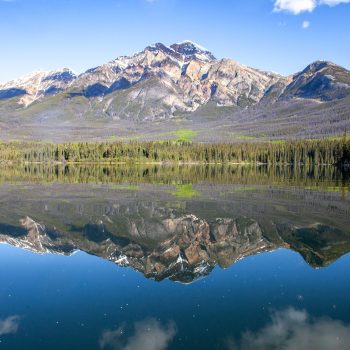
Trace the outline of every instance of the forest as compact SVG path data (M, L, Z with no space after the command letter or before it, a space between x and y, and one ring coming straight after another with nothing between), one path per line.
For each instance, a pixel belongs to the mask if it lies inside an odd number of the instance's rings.
M350 164L350 139L346 137L342 138L288 141L256 143L250 142L238 144L222 143L211 144L182 141L140 142L89 142L61 143L57 144L37 142L0 142L0 162L7 163L102 163L110 164L117 163L193 163L214 164L235 163L278 164L346 165Z
M224 184L259 185L294 186L312 189L322 189L328 192L337 192L348 193L350 189L350 172L334 166L321 166L305 165L295 166L273 165L260 165L202 164L194 165L168 164L164 165L152 164L140 164L133 166L126 164L67 164L31 163L18 165L2 166L0 173L0 183L19 183L26 182L43 184L44 183L63 183L76 184L80 183L111 184L117 189L136 190L138 185L145 184L170 185L214 184ZM247 190L243 186L241 190Z

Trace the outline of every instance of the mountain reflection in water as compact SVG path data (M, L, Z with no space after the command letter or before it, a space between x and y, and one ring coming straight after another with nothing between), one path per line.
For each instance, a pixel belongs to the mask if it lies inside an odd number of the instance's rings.
M39 253L49 253L69 255L75 251L80 250L141 272L146 277L160 281L167 278L184 283L188 283L210 273L216 264L225 269L244 257L281 248L287 248L299 252L311 267L324 267L350 251L349 188L349 175L332 167L314 168L223 167L175 167L127 168L122 166L112 167L58 167L26 166L21 168L3 168L0 177L2 184L0 188L0 241Z

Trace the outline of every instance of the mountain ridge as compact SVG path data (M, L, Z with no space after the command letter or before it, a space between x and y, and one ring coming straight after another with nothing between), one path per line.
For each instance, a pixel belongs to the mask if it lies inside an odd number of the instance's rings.
M83 130L91 130L97 140L114 138L115 130L122 137L131 137L157 139L172 129L182 128L195 129L199 135L198 140L207 142L213 138L208 130L216 129L216 139L231 141L231 136L273 139L291 137L304 137L342 134L350 125L348 118L350 91L350 71L331 62L325 61L315 61L301 71L289 76L284 76L246 66L229 58L218 59L208 50L189 40L168 46L158 42L131 56L122 56L77 75L68 68L45 72L36 72L28 76L0 85L0 137L7 139L48 139L63 140L92 138ZM266 117L271 118L270 127L266 130ZM101 131L96 127L96 123L104 124ZM141 127L140 122L148 122L147 128ZM169 124L157 127L160 122Z
M310 64L302 71L286 77L276 73L261 70L246 66L229 58L218 59L208 50L193 42L187 40L169 46L159 43L148 46L143 50L131 56L120 56L109 62L87 70L78 75L68 68L59 69L51 71L38 71L17 79L0 85L0 99L12 98L18 95L23 97L17 102L25 107L46 96L64 92L75 94L80 94L88 98L102 97L118 90L131 88L144 80L157 77L171 85L175 84L180 89L178 105L169 106L169 115L173 114L174 109L183 112L191 112L212 100L216 105L246 107L260 102L275 84L281 84L287 92L284 97L307 97L318 98L311 93L295 91L293 96L293 88L312 75L319 74L321 70L329 70L333 69L349 73L346 82L340 82L343 89L348 91L342 93L340 97L350 95L350 87L347 83L350 79L350 72L332 62L324 61L316 61ZM330 74L324 78L323 85L330 85L335 78ZM333 99L337 97L320 94L320 98ZM322 81L316 81L317 88L322 88Z

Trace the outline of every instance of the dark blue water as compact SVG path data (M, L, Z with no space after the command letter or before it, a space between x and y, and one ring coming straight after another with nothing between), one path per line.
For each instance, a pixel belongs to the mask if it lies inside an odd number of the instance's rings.
M0 251L0 317L1 349L96 349L100 348L135 349L147 339L153 339L146 349L232 349L232 339L239 341L246 330L251 330L251 343L257 337L271 336L267 328L279 322L279 327L289 327L297 343L308 336L298 334L299 318L305 318L302 328L311 332L311 340L318 335L317 322L325 322L324 327L329 327L335 338L350 329L350 304L349 298L350 282L350 255L345 256L326 268L316 270L308 266L298 254L284 249L249 257L224 270L217 268L208 276L188 285L166 281L160 283L146 279L140 274L129 268L123 268L99 258L81 252L69 257L53 255L39 255L2 244ZM339 341L340 349L349 348L350 332L346 338ZM288 315L294 313L298 316L296 320L289 320ZM13 324L6 335L6 321ZM280 321L272 320L278 316ZM245 347L253 344L239 345Z

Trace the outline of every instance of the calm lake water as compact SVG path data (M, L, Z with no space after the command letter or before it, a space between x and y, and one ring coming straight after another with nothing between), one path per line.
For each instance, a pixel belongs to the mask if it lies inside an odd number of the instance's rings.
M195 166L166 167L152 166L128 167L122 166L48 167L36 166L0 168L0 349L121 349L125 350L206 349L246 350L295 349L350 349L350 189L349 174L331 167L315 168L291 168Z

